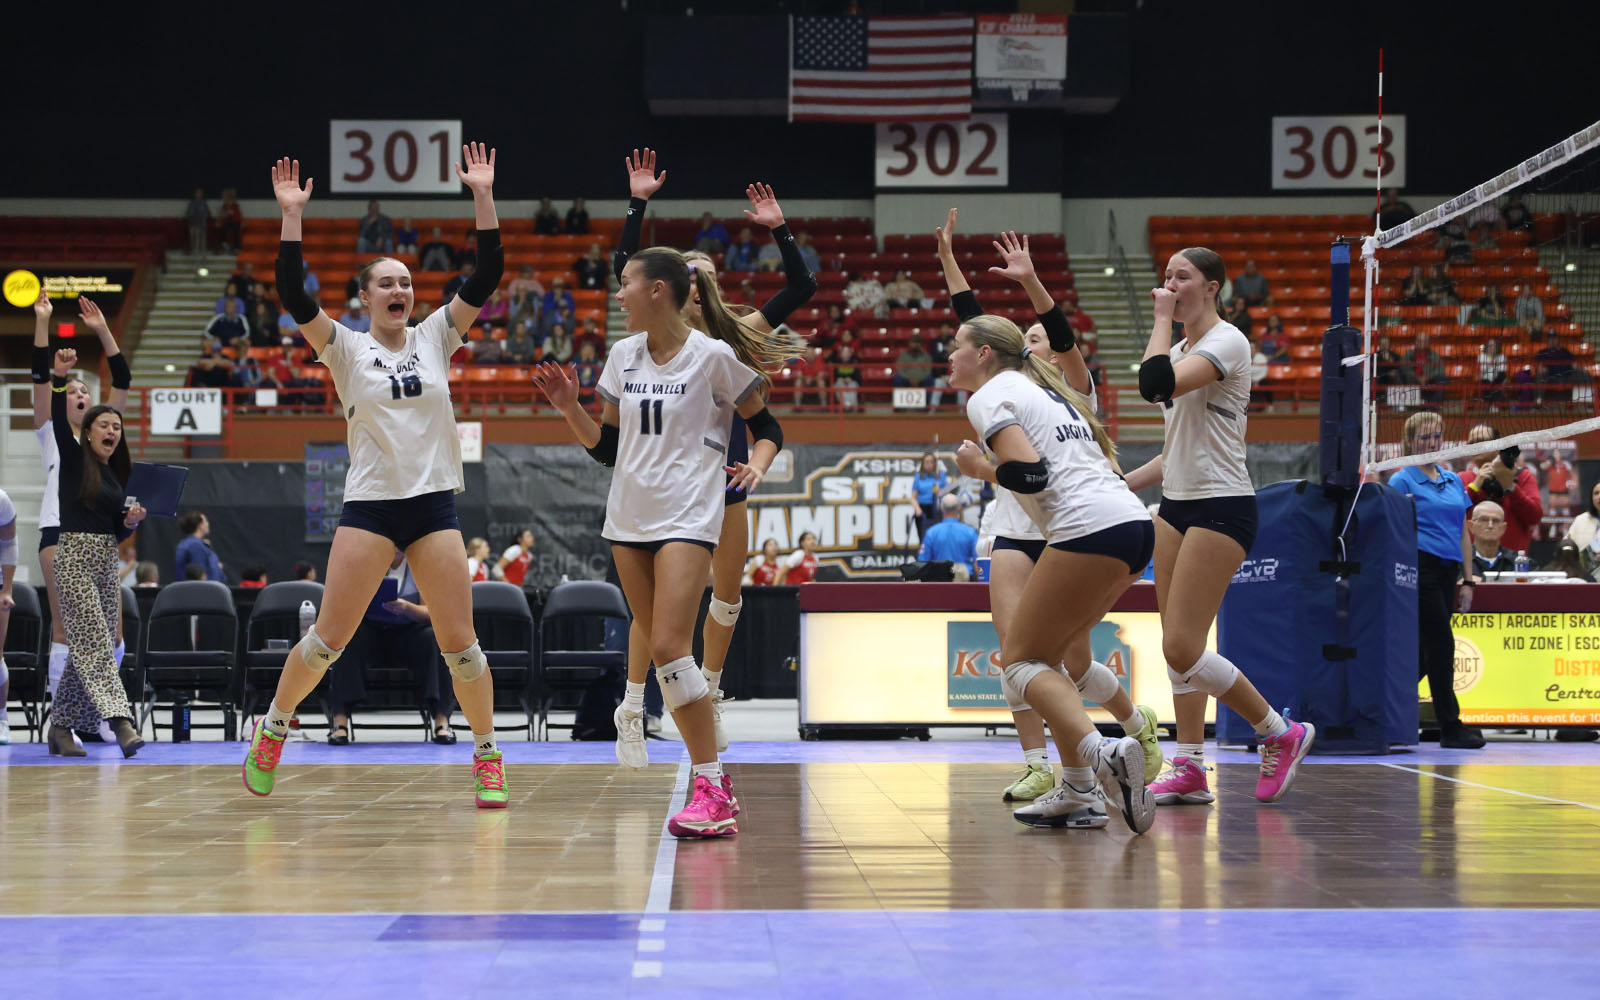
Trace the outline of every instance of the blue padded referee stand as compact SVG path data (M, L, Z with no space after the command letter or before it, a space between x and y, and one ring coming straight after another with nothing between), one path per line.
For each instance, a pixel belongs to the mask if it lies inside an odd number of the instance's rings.
M1324 335L1320 423L1320 483L1304 480L1275 483L1257 491L1260 528L1253 547L1227 591L1218 616L1219 651L1241 668L1271 705L1296 720L1315 724L1317 752L1386 753L1390 746L1416 744L1418 736L1417 536L1412 498L1379 483L1360 484L1362 367L1344 361L1362 354L1362 333L1348 325L1349 247L1341 242L1333 246L1334 325ZM1255 730L1242 718L1219 703L1216 728L1219 744L1254 745Z

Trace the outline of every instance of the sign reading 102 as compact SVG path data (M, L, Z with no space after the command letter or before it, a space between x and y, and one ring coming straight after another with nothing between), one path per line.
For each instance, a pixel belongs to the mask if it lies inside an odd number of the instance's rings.
M449 194L459 192L461 185L452 165L460 158L462 123L458 120L332 120L330 126L331 191L337 193Z

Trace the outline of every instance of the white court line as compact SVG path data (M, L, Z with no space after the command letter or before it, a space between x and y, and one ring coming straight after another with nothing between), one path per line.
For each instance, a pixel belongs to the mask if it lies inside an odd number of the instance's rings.
M1546 796L1475 782L1387 762L1378 762L1383 766L1433 778L1513 795L1562 804L1572 805L1600 812L1600 805Z
M669 912L675 868L677 840L667 829L664 820L649 892L644 910L645 914L663 914ZM666 944L664 938L646 935L660 934L665 928L665 919L656 918L640 920L636 954L658 954L665 951ZM691 766L686 747L677 772L668 811L668 818L675 814L687 790ZM663 962L659 960L647 960L635 959L632 968L633 978L660 978L663 974Z

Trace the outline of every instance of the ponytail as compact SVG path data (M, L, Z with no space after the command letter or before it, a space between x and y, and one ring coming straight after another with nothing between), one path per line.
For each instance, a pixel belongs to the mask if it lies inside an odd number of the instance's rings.
M689 274L699 293L700 310L707 334L731 347L741 362L761 375L764 390L771 387L770 372L803 355L806 346L803 339L786 326L781 326L771 332L763 333L742 322L723 299L719 288L709 268L694 266Z
M964 325L974 346L989 346L1001 368L1022 371L1033 383L1065 400L1089 425L1102 451L1109 461L1115 462L1116 447L1085 396L1071 387L1057 368L1046 360L1042 353L1029 352L1025 357L1023 332L1010 319L985 313L970 320Z

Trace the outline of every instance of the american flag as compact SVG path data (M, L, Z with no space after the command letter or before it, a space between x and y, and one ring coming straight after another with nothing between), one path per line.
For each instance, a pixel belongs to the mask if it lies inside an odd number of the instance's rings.
M801 17L792 18L790 120L872 122L963 120L970 118L974 20L970 17Z

